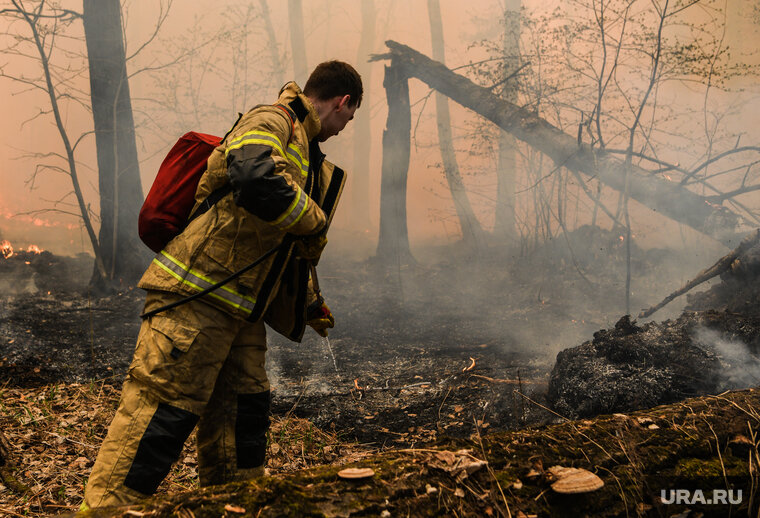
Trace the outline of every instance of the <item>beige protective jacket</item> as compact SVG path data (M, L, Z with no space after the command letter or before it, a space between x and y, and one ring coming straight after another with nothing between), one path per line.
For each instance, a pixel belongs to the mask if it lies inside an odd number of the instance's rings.
M195 294L248 265L272 248L281 245L277 252L255 268L204 297L207 302L239 318L254 321L262 318L277 331L298 342L304 333L306 308L315 298L309 284L309 267L307 261L293 257L293 243L297 238L327 231L345 182L345 172L325 160L315 139L321 127L315 108L293 81L283 88L276 105L256 107L244 115L211 155L196 192L196 209L211 194L229 183L231 191L200 216L195 219L156 256L138 284L143 289L165 291L187 295Z

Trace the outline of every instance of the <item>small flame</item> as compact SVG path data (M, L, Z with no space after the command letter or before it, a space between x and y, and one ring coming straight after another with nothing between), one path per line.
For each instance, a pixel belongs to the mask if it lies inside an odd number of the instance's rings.
M621 235L620 237L619 235L619 239L622 243L625 239L625 237Z
M17 254L9 241L5 240L0 242L0 253L5 260ZM25 251L26 253L38 255L45 251L36 245L29 245ZM24 251L21 247L22 252Z
M5 259L9 258L14 255L14 251L12 246L10 242L6 240L0 242L0 252Z

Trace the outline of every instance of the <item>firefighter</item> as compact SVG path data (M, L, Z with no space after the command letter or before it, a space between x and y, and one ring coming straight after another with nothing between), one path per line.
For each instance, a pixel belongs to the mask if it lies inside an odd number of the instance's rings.
M200 298L143 319L132 363L126 376L118 409L97 457L86 488L82 509L127 504L153 494L180 454L184 443L196 425L200 484L206 486L263 475L269 417L270 389L265 368L266 337L264 323L296 342L301 340L306 324L325 337L335 320L316 288L315 267L327 240L325 235L345 183L345 172L326 160L318 144L339 133L353 117L361 102L363 90L360 75L347 63L332 61L317 65L302 91L294 81L284 86L275 105L258 106L243 115L210 157L196 193L196 207L207 201L213 192L227 192L205 212L196 218L155 257L138 286L147 290L145 313L201 291L247 265L275 246L280 248L259 265L228 284Z

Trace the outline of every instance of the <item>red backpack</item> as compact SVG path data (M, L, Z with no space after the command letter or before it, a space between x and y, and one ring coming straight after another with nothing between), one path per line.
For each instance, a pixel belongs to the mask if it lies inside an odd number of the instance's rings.
M190 221L204 213L232 190L229 183L212 192L191 216L197 187L201 177L207 168L207 161L212 152L232 131L243 116L239 113L238 120L224 137L193 132L189 132L182 136L171 149L162 163L155 179L140 211L138 221L138 230L141 240L156 253L160 252L174 237L181 233ZM293 134L296 115L290 107L276 104L286 116L291 128L288 142Z
M207 161L212 151L220 144L222 139L216 136L193 132L188 132L179 139L171 149L161 164L156 177L140 211L138 221L138 229L140 237L145 244L155 252L161 251L170 240L181 232L186 225L195 202L195 194L200 179L207 167Z

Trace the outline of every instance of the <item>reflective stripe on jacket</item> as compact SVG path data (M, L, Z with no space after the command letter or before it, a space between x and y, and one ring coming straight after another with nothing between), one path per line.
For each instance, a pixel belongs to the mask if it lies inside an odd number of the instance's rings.
M289 107L295 115L295 120L284 110L274 106L258 106L244 115L209 159L207 170L201 178L196 194L196 207L212 192L228 183L233 190L202 215L195 219L156 256L138 284L140 288L190 295L206 288L251 263L267 251L281 244L277 252L259 265L228 284L204 297L206 301L237 317L255 321L267 314L267 321L272 320L277 331L299 340L303 332L302 320L308 297L308 277L299 272L309 270L298 260L291 258L294 239L327 230L345 181L345 172L326 161L314 139L320 131L321 125L315 109L296 84L291 82L282 91L277 103ZM292 297L279 293L285 271L289 277L284 284ZM290 309L267 311L275 296L279 307Z

